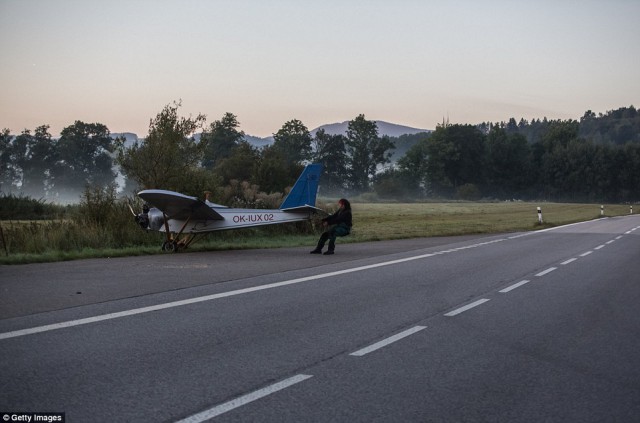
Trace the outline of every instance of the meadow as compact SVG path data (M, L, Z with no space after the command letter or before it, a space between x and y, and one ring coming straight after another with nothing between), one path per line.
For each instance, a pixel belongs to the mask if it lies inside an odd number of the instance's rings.
M354 228L352 234L338 242L345 243L472 234L486 234L537 230L601 217L600 204L506 202L380 203L363 203L353 201ZM65 218L34 221L0 221L0 264L15 264L69 260L87 258L164 254L160 250L164 235L156 232L146 232L135 224L125 204L114 204L108 215L99 219ZM320 216L316 216L311 223L299 223L212 233L201 241L191 246L188 251L204 251L304 246L313 247L322 230ZM630 211L629 205L604 204L604 217L627 215ZM333 201L319 201L318 206L329 211L335 206ZM544 223L538 223L537 207L541 207Z

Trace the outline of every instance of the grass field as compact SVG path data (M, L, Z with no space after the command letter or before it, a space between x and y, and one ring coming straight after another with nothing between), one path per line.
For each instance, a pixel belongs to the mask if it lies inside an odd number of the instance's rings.
M458 202L460 203L406 204L357 204L353 205L357 239L362 240L442 236L520 231L527 231L594 219L600 217L600 205L587 204L545 203L539 204L519 202L481 203ZM604 215L609 217L629 214L629 205L605 205ZM541 226L538 222L537 207L541 207L544 222Z
M350 236L340 239L339 243L374 241L409 238L509 232L534 230L594 219L600 217L600 205L588 204L506 202L487 203L456 202L452 203L353 203L354 229ZM122 239L125 231L139 231L140 246L128 244L118 248L111 246L100 247L100 241L114 236L104 231L94 235L91 228L71 226L69 222L50 223L18 222L1 222L9 254L5 254L4 246L0 239L0 264L17 264L35 262L45 262L86 258L160 254L161 234L157 233L146 234L132 222L118 225L114 230L121 232L115 239ZM190 247L191 251L289 247L296 246L314 246L321 231L318 217L314 223L315 230L306 229L304 234L293 234L291 229L279 231L276 227L248 229L211 234L201 242ZM628 205L604 205L604 217L627 215L630 211ZM538 224L537 207L541 207L544 223ZM20 244L29 245L30 251L20 251ZM63 232L56 236L53 231Z

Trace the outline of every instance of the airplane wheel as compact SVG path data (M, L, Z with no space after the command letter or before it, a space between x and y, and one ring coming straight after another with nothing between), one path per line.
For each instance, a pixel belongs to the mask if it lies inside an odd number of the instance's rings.
M175 242L170 242L166 241L168 242L164 242L162 246L162 250L166 252L176 252L177 250L177 243Z

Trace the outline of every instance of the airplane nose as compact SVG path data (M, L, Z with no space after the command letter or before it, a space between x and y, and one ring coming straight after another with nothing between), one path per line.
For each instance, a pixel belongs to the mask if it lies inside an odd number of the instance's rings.
M142 228L144 229L148 229L149 227L149 221L148 214L143 213L139 213L141 214L136 215L134 219L137 224Z
M147 219L148 228L152 230L156 230L156 231L161 229L165 222L164 218L164 214L159 210L155 208L151 208L148 213L148 221Z

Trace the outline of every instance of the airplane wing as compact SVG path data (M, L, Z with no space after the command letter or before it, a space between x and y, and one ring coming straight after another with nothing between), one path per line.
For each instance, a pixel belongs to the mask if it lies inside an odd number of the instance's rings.
M189 218L197 220L224 220L224 217L218 213L208 205L194 197L184 195L176 192L164 190L151 189L139 192L138 196L148 203L160 210L170 219L185 220Z
M325 211L319 208L309 205L305 205L303 206L291 207L289 208L281 209L281 211L286 212L321 212L326 213Z

